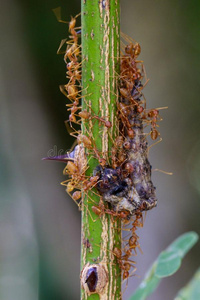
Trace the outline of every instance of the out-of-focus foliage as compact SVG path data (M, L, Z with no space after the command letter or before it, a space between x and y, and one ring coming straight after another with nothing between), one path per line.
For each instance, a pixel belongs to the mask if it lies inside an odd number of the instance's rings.
M161 279L165 277L170 276L176 272L179 268L181 264L182 259L198 240L198 235L192 231L188 233L184 234L175 240L166 250L162 252L149 270L146 275L144 280L143 280L138 288L133 295L129 300L144 300L156 289L159 284ZM191 298L187 298L188 300ZM198 299L199 297L195 298Z
M198 235L194 232L190 232L185 234L184 234L178 238L164 251L160 254L157 261L157 265L155 271L155 275L160 278L163 278L171 275L175 273L179 268L181 264L183 258L198 240Z
M196 300L200 298L200 268L199 268L192 279L186 286L187 287L182 288L177 295L175 299L176 300Z

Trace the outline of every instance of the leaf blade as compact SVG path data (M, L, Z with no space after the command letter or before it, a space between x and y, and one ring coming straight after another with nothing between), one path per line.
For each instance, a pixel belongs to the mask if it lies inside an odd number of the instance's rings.
M160 282L162 278L170 276L176 272L179 268L181 264L183 258L187 253L194 245L198 239L198 235L194 232L189 232L182 235L169 245L169 247L160 254L157 259L150 268L146 274L144 279L134 293L128 300L144 300L156 289ZM174 300L195 300L191 298L178 298Z
M156 276L160 278L162 278L167 277L172 275L180 268L182 259L194 245L197 241L198 239L198 235L194 232L189 232L184 234L179 237L164 251L159 255L157 262L157 267L155 271Z
M200 299L200 268L199 268L193 277L186 286L181 289L178 293L175 299L176 300L193 300Z

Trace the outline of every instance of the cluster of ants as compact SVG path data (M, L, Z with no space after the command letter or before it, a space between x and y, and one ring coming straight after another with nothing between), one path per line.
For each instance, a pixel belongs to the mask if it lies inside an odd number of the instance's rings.
M119 98L117 101L117 109L119 124L119 136L115 139L115 143L111 155L111 165L108 164L105 158L102 158L101 153L96 147L94 139L89 135L76 131L77 145L74 150L64 156L51 158L67 162L64 172L70 178L63 183L67 191L80 208L82 204L81 199L83 191L86 192L95 188L101 196L100 203L92 206L93 213L100 217L104 214L111 215L112 220L121 219L124 225L131 224L131 228L128 229L131 235L124 243L122 250L116 247L113 249L113 253L123 273L122 276L124 280L128 278L136 271L135 262L130 258L137 253L137 248L141 251L139 242L139 238L136 232L137 228L143 226L143 212L153 208L158 203L155 194L155 188L151 180L151 166L148 160L148 149L147 136L149 135L154 142L159 136L158 126L157 122L161 120L158 109L146 109L146 101L143 95L142 91L146 83L143 85L142 80L146 77L143 62L138 60L141 49L139 44L122 33L123 39L129 44L125 45L122 41L122 48L120 60L119 89ZM68 83L60 88L62 93L72 102L67 105L70 112L69 119L70 126L74 129L72 123L79 124L81 120L96 120L109 129L113 124L109 121L86 110L82 110L79 102L82 97L81 82L81 47L78 43L80 27L76 27L76 19L78 15L74 18L72 17L69 23L70 40L68 41L64 56L65 64L66 62ZM89 150L99 162L91 177L85 175L88 165L85 149ZM144 128L150 125L151 128L150 133L144 133ZM65 44L62 41L58 51Z
M126 35L122 34L125 40L129 42L128 45L122 45L122 51L120 59L119 89L120 95L117 105L119 124L119 135L116 139L114 150L112 154L112 166L99 164L94 171L94 175L99 177L95 187L99 192L103 199L104 203L110 203L111 209L105 208L105 204L100 204L92 207L93 212L98 215L106 213L122 220L124 225L129 224L129 231L131 235L127 241L125 240L122 247L123 251L116 247L112 250L123 273L122 276L124 280L128 278L136 271L135 262L130 258L137 253L137 249L141 250L139 242L139 237L136 233L137 228L143 226L143 212L153 208L157 205L157 201L155 193L155 188L151 180L151 166L148 159L148 149L147 136L150 135L152 140L156 140L159 135L157 122L160 118L158 109L147 110L145 98L142 93L143 87L142 80L145 75L144 67L141 61L137 60L141 50L140 45L129 38ZM149 125L151 126L151 130L148 134L144 133L144 127ZM135 220L131 223L131 219Z
M75 115L80 108L80 104L79 101L81 98L81 94L79 90L79 87L81 83L81 52L80 47L78 43L79 35L80 35L78 31L76 30L80 28L75 28L76 23L76 19L79 15L78 14L75 18L71 18L71 20L69 23L69 29L70 37L69 35L70 40L68 41L67 42L67 47L64 53L64 60L66 64L67 72L66 71L66 76L69 80L67 84L63 86L60 86L60 87L61 92L73 103L67 104L69 107L70 114L69 117L70 124L77 121ZM59 48L57 52L58 54L63 53L60 51L63 45L66 41L66 39L62 40Z

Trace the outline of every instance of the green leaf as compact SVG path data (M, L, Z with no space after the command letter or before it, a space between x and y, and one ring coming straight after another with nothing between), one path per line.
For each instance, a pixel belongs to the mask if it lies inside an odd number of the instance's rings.
M178 238L164 251L159 255L157 262L157 267L155 271L155 275L160 278L166 277L171 275L175 273L179 268L181 264L182 259L198 240L198 235L194 232L189 232L182 235Z
M200 299L200 268L199 268L192 279L186 286L187 287L182 288L177 295L175 299L176 300L195 300Z
M131 297L129 300L142 300L146 299L146 297L154 291L158 285L160 281L160 279L155 276L154 275L154 270L156 265L155 263L146 275L144 280L140 285L139 287L136 291Z
M163 251L159 256L157 266L155 271L155 275L160 278L169 276L175 273L179 268L181 264L181 259L177 252L171 251Z
M178 252L178 253L180 257L184 257L187 253L193 246L197 241L198 239L198 234L194 232L189 232L182 235L173 242L168 248L168 250L174 251Z
M182 259L191 248L198 240L198 235L194 232L189 232L182 235L173 242L166 250L162 252L147 273L144 279L135 292L128 300L144 300L156 289L160 282L163 277L169 276L175 273L179 268L181 264ZM198 298L177 298L176 300L194 300L200 299L200 297ZM197 296L196 288L195 290Z

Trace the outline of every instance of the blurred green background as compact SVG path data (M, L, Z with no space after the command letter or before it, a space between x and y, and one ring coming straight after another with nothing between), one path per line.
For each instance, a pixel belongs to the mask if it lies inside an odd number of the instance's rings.
M32 1L9 0L1 1L0 20L0 101L1 174L0 245L0 300L79 300L80 217L76 206L59 183L65 179L62 174L63 164L41 161L50 149L69 150L73 142L66 130L64 122L67 118L66 99L60 92L58 86L65 83L65 66L62 56L56 55L60 40L68 36L67 24L58 23L52 12L53 8L62 6L63 19L69 20L71 15L75 15L80 12L80 1ZM174 172L172 177L157 172L153 172L154 183L157 187L158 207L147 214L144 229L139 231L141 244L144 254L137 257L137 276L131 278L123 297L127 299L139 284L145 272L161 250L182 233L193 230L199 233L200 187L200 107L199 103L200 87L200 1L123 0L121 4L121 30L140 43L142 50L140 58L144 60L147 76L150 80L144 91L148 108L168 106L168 110L160 111L164 121L159 124L163 141L150 150L150 160L154 168ZM157 291L148 299L155 300L166 300L173 299L180 288L185 285L200 264L199 243L187 256L177 274L163 281Z

